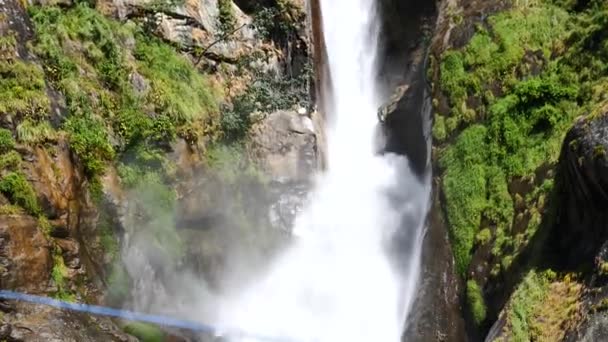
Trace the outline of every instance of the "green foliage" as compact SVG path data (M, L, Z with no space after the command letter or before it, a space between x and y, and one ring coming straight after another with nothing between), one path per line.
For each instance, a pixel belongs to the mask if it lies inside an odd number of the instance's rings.
M81 3L65 11L55 7L32 7L30 11L36 31L35 51L45 62L46 72L56 88L65 94L69 115L61 128L67 132L71 148L80 159L92 184L104 170L104 165L119 156L127 155L142 150L154 151L174 140L179 132L207 134L206 127L197 131L188 128L203 126L217 119L210 114L217 114L219 92L204 75L199 74L191 62L159 39L147 36L131 22L123 24L106 18L95 10ZM46 122L26 121L20 127L18 137L23 142L37 143L55 136ZM140 93L136 93L130 80L135 71L150 84ZM176 6L179 1L162 1L159 5Z
M475 324L479 326L485 321L487 311L481 288L478 285L475 280L469 280L467 283L467 300L469 307L469 309L473 317Z
M433 138L438 141L441 141L445 139L447 135L446 128L445 117L441 115L435 114L434 119L433 126L432 130Z
M204 76L197 72L188 60L178 55L167 45L154 38L138 35L134 55L138 62L138 70L151 81L151 90L147 96L147 100L154 104L158 113L166 115L177 123L181 123L208 118L210 114L218 111L218 93Z
M258 7L253 17L253 26L260 37L265 40L272 40L282 42L291 34L297 31L296 24L289 15L286 2L278 1L277 6L269 7Z
M308 81L312 72L311 66L307 65L298 77L291 77L279 75L269 71L255 71L253 76L255 81L247 87L246 91L232 99L232 106L224 108L221 120L221 127L225 141L232 142L240 140L246 136L253 122L252 116L256 113L269 113L279 109L289 109L297 105L308 107L311 105L306 101L309 97L308 92ZM246 60L241 67L248 64Z
M55 140L57 137L57 133L48 121L42 121L38 123L28 119L24 119L17 127L17 137L20 142L23 143L32 145L45 143L46 142Z
M234 30L236 26L236 19L233 8L233 4L231 0L218 0L219 20L219 26L220 30L224 35Z
M69 134L71 147L81 160L88 175L92 177L99 175L104 171L105 165L105 161L112 160L115 153L113 148L109 143L106 129L101 122L92 118L80 117L70 117L64 126Z
M53 256L53 261L54 263L51 274L51 278L53 282L57 288L57 292L52 296L57 299L70 302L74 302L76 298L74 294L70 293L68 286L65 279L68 275L68 271L65 265L64 260L59 250L56 250Z
M37 64L20 60L7 61L0 59L0 99L0 114L4 115L8 114L20 117L40 118L44 118L49 114L50 103L46 93L46 86L43 72Z
M480 125L474 125L463 132L457 139L453 146L446 150L440 161L440 165L445 171L443 178L443 188L446 199L447 218L450 226L450 230L457 269L462 275L466 272L470 259L470 253L473 247L476 234L481 221L481 215L488 204L486 195L487 191L486 171L487 149L485 140L487 129Z
M41 210L37 198L36 194L33 188L26 178L24 174L20 172L10 172L0 179L0 192L7 196L12 203L21 206L28 212L33 215L39 214Z
M9 205L1 205L0 208L0 215L15 215L23 213L23 209L19 206L13 205L7 204Z
M494 228L493 254L504 268L527 243L540 224L545 201L551 189L533 182L540 167L556 165L564 135L575 117L585 112L589 105L602 98L600 77L608 75L608 69L600 56L603 36L604 22L596 17L597 10L583 13L571 13L540 0L516 7L488 18L489 29L480 27L467 45L460 50L449 50L443 55L440 65L440 86L452 104L452 112L442 120L436 120L433 130L436 139L443 140L453 135L457 127L461 129L453 144L439 151L440 164L444 171L443 180L447 215L458 270L462 273L466 272L474 244L474 238L480 230ZM525 208L528 225L525 231L516 235L510 230L515 216L522 220L524 214L514 210L514 195ZM523 202L521 195L509 193L509 183L530 180L532 197ZM590 36L602 39L594 41L593 50L588 43ZM542 70L538 74L530 75L530 69ZM488 234L481 234L477 236L484 242ZM573 34L568 33L573 24Z
M123 326L123 330L127 333L136 337L142 342L161 342L165 341L165 333L156 326L150 324L137 322L133 322Z
M38 218L38 227L47 238L50 238L50 235L53 229L51 224L47 217L41 214Z
M14 139L11 131L3 128L0 128L0 153L5 153L13 149L15 144L15 140Z
M532 322L534 310L535 306L542 302L546 297L549 284L547 277L532 270L526 276L515 291L513 295L507 311L508 319L512 328L511 329L514 341L530 341L530 326Z
M440 67L440 85L452 104L452 115L460 122L469 122L482 116L485 111L484 106L479 106L475 112L468 108L467 101L470 97L485 101L490 100L494 94L486 90L495 91L499 89L511 86L517 82L519 67L526 52L541 51L545 58L549 58L556 44L566 37L569 18L568 13L562 9L548 5L518 8L500 13L487 19L492 33L481 27L462 51L449 50L443 55Z

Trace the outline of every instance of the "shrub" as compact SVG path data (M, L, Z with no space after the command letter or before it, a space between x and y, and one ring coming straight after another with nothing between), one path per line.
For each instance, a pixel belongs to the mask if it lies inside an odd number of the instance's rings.
M22 173L18 172L10 172L0 180L0 191L10 199L13 204L16 204L22 207L32 215L38 215L41 211L35 191Z

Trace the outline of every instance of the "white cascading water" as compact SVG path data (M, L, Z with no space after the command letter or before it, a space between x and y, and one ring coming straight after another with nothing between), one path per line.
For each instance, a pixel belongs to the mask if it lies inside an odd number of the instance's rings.
M406 158L394 155L377 155L374 144L377 122L377 109L380 103L375 83L378 26L374 0L321 0L324 31L332 83L329 113L331 124L327 129L328 167L318 178L306 208L297 217L293 231L295 235L293 245L272 264L267 273L253 287L222 304L220 310L220 323L247 331L272 336L285 336L294 341L400 342L408 309L413 299L419 270L420 244L428 199L428 187L418 182L410 172ZM397 261L389 256L390 240L398 229L406 229L407 242Z

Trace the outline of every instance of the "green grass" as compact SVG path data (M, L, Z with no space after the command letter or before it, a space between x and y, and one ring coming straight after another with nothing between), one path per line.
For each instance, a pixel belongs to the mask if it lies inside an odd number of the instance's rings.
M46 93L46 86L43 71L36 63L19 60L10 61L0 60L0 99L0 114L5 115L12 115L16 117L26 117L34 119L42 119L47 117L50 107L50 103Z
M38 215L41 211L36 194L33 188L26 178L24 174L18 171L16 172L10 172L0 179L0 192L7 196L12 203L20 206L26 210L29 213L33 215Z
M467 300L471 314L476 325L481 325L485 321L486 317L487 311L481 288L478 285L475 280L468 280L466 290L467 296Z
M138 62L138 69L151 83L151 90L147 97L148 101L154 104L158 112L166 115L179 123L205 119L218 110L218 100L220 96L218 89L214 89L206 78L195 70L190 62L183 57L176 54L172 48L156 39L138 35L134 55Z
M138 338L139 341L144 342L161 342L165 341L165 333L159 328L157 326L145 323L134 322L124 325L122 328L125 332Z
M28 119L24 119L17 127L17 138L19 142L31 145L41 144L46 142L53 141L57 138L57 132L51 125L48 121L42 121L37 123Z

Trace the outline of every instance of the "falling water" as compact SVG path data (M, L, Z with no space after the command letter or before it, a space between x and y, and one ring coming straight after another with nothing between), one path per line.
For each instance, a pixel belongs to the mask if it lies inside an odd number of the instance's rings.
M368 341L395 342L400 340L407 314L414 295L419 266L421 239L428 199L428 187L410 174L407 158L394 155L376 155L374 143L377 121L376 113L380 102L375 83L378 24L374 0L321 0L324 32L333 89L325 93L332 95L327 115L331 119L327 129L328 168L319 175L307 206L294 223L294 243L272 266L259 283L222 306L219 319L228 325L269 335L289 337L297 341ZM405 238L393 243L397 232Z

